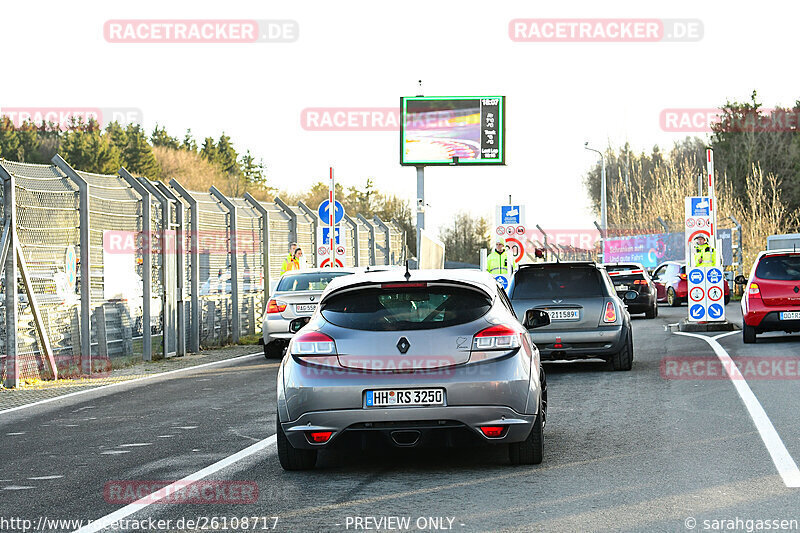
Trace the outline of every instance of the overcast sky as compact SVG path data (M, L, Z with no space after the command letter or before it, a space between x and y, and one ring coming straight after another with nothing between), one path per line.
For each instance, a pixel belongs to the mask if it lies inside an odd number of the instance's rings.
M343 186L361 184L370 176L379 188L413 200L416 196L415 170L399 165L398 133L385 131L349 132L304 131L300 113L310 107L397 107L400 96L416 94L416 79L423 79L425 95L507 95L507 166L426 169L427 227L435 230L460 209L492 217L494 205L513 195L513 199L526 204L528 223L551 228L587 228L593 220L581 179L597 155L583 150L585 139L598 148L628 140L636 150L648 150L657 143L667 148L687 134L663 132L658 115L665 108L713 108L728 99L746 100L755 87L766 105L791 105L800 95L797 67L790 61L796 51L798 10L795 4L763 1L738 8L727 2L676 1L649 5L642 2L452 2L440 1L371 2L165 1L5 1L0 8L0 47L4 62L0 107L131 107L141 109L148 132L157 121L178 137L190 126L197 139L227 132L241 151L248 149L266 161L272 186L297 191L326 176L331 164ZM178 44L111 43L104 38L103 25L109 19L289 19L299 24L299 38L292 43ZM704 38L693 42L598 43L592 42L514 42L509 36L509 21L520 18L584 18L700 19Z

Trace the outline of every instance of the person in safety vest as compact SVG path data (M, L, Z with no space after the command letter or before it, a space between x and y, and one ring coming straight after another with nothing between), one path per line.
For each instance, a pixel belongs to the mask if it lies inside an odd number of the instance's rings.
M289 243L289 252L282 265L281 270L281 275L285 273L286 271L296 269L291 267L294 260L294 253L298 246L296 242Z
M505 244L503 239L497 239L495 243L495 247L487 258L487 271L494 276L508 274L508 255Z
M705 267L716 266L716 252L706 241L705 237L702 235L698 235L695 240L694 257L694 266Z

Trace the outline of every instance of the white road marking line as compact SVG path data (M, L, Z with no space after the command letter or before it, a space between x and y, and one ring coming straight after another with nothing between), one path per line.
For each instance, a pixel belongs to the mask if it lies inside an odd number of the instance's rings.
M10 485L12 486L7 486L2 488L2 490L23 490L34 489L37 487L31 486L22 486Z
M730 356L719 343L717 339L739 332L729 332L713 337L684 332L676 332L676 334L703 339L710 345L721 362L749 413L785 485L792 488L800 488L800 470L786 448L768 416Z
M273 435L219 461L140 499L96 520L77 530L76 533L92 533L108 527L112 524L145 508L181 488L185 488L186 484L203 479L237 462L263 450L276 443L276 435Z
M123 444L116 446L120 448L133 447L138 447L149 446L153 444L151 443L130 443L126 444Z
M157 438L170 438L174 437L174 435L158 435Z
M189 430L195 429L199 426L174 426L176 427L172 427L172 429L176 429Z
M23 435L26 433L24 432L9 432L11 433L6 433L7 436L16 436Z
M101 454L113 455L120 454L130 453L130 450L109 450L101 452Z
M50 398L0 411L0 414L3 414L28 408L71 397L96 391L118 386L142 381L173 374L238 360L258 356L263 357L263 352L249 354L235 357L228 359L198 365L159 373L134 379L105 385L73 392L52 398Z
M51 475L49 476L44 476L32 477L26 478L29 480L49 480L62 478L65 476L61 475Z

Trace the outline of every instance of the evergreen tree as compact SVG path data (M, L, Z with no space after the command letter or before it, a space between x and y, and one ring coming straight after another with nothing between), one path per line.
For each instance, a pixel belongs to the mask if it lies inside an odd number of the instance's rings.
M191 133L191 129L187 129L184 138L181 148L182 149L192 152L197 152L197 145Z
M0 157L11 160L17 160L20 144L18 134L12 121L8 116L0 116Z
M218 154L216 145L214 139L210 137L205 137L203 145L200 151L200 155L209 162L213 164L216 164L218 160Z
M116 147L121 153L127 146L127 136L123 128L119 122L115 121L109 123L106 127L106 133L109 137L110 143Z
M157 179L161 175L160 167L153 154L152 147L148 142L143 129L140 125L134 124L129 124L126 129L127 144L122 154L123 163L127 170L133 174L137 174L152 179Z
M158 124L156 124L150 139L152 146L161 146L177 150L180 147L178 139L169 135L165 128L159 128Z
M31 121L25 121L18 130L19 145L18 154L18 160L23 162L34 163L45 163L41 159L39 153L39 133L37 128Z

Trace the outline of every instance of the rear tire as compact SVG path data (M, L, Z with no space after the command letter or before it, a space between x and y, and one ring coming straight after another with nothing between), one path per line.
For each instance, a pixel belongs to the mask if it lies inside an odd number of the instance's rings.
M658 315L658 307L657 303L654 303L653 307L647 311L645 313L645 318L649 319L653 319L657 317Z
M264 354L267 359L273 358L277 358L282 356L285 345L282 341L272 341L264 345Z
M543 457L544 444L543 425L543 409L540 401L539 411L530 433L524 441L516 443L509 444L509 457L511 465L536 464L541 464Z
M724 305L728 305L730 301L731 298L730 295L726 295L724 298Z
M743 343L748 344L756 343L756 331L755 327L747 325L746 323L743 323L742 334L743 332Z
M629 329L627 333L627 337L622 349L611 357L612 366L615 371L629 371L632 369L633 355L633 346L632 331Z
M670 287L667 292L667 300L668 304L672 307L679 307L681 303L676 294L675 293L674 289Z
M317 450L296 449L291 445L282 429L279 418L276 418L276 426L277 446L279 461L283 469L289 471L306 470L314 468L317 458Z

